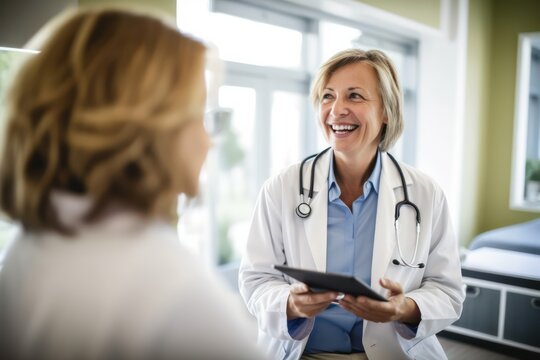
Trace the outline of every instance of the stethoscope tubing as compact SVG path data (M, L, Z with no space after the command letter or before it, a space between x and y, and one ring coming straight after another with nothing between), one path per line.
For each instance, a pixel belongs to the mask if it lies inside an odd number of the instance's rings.
M307 157L301 162L299 174L299 186L300 198L301 202L295 209L296 214L301 218L307 218L311 213L311 203L313 195L314 187L315 170L316 164L319 158L331 148L330 146L324 150L316 154L311 155ZM307 201L304 200L303 175L303 169L305 162L314 157L313 163L311 168L309 192Z
M393 260L393 264L414 268L422 268L425 266L423 263L415 264L419 242L420 228L421 218L420 211L416 205L409 200L407 187L402 169L396 159L389 153L387 154L393 163L399 174L402 185L404 199L395 205L395 214L394 226L398 252L401 262L395 259ZM329 147L317 154L310 155L301 162L299 173L299 184L300 204L296 207L295 212L300 218L304 219L310 216L312 210L311 205L313 194L316 163L321 156L328 151L332 147ZM400 211L403 206L407 206L412 207L416 215L416 232L414 252L410 262L404 259L401 247L399 235L399 223ZM306 162L314 157L311 167L309 192L306 202L304 198L303 177L303 169Z

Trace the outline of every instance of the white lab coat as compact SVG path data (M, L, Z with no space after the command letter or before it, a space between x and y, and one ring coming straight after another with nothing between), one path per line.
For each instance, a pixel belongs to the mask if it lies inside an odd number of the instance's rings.
M406 295L416 302L420 310L422 318L415 337L405 325L397 322L379 323L364 321L363 344L368 357L372 359L445 359L445 354L435 335L460 317L464 297L457 241L452 229L446 200L442 191L429 177L406 165L402 165L410 200L417 205L421 213L421 228L418 253L415 263L425 263L423 270L391 264L393 259L399 259L394 228L394 211L396 203L403 199L402 184L398 172L387 155L383 152L375 233L371 278L371 287L382 295L386 295L386 289L380 287L378 280L385 277L400 283ZM249 310L258 320L259 340L270 354L276 359L299 359L304 349L315 319L308 319L304 327L292 334L288 332L286 310L290 285L294 280L273 269L273 264L285 264L289 266L322 271L326 271L328 178L329 160L333 154L330 150L318 160L316 167L311 216L305 219L299 218L294 212L299 203L299 164L292 166L266 182L261 190L253 216L245 255L242 261L239 274L240 291ZM413 211L406 207L401 209L400 226L400 241L404 258L410 261L414 247L416 236ZM304 189L306 196L309 189L311 162L307 162L303 169Z
M78 230L76 236L66 237L54 232L24 233L12 244L0 274L0 358L11 359L233 359L261 359L262 353L255 349L255 329L239 297L226 289L197 259L181 246L174 228L165 222L148 219L130 211L113 210L97 223L77 226ZM76 224L88 208L88 200L64 194L55 198L63 224Z

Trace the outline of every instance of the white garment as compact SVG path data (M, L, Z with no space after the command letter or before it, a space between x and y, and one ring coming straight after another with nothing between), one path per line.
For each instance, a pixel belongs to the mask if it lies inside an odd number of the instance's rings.
M406 295L417 303L422 317L415 337L404 324L396 322L378 323L364 321L363 344L369 359L446 359L444 351L434 335L459 318L464 298L457 241L451 226L446 200L442 191L429 177L410 167L402 165L410 200L417 205L421 213L421 229L416 263L425 263L423 270L391 264L393 259L399 259L394 228L394 214L395 204L403 199L402 184L398 172L387 155L383 152L371 276L371 287L382 295L386 296L386 290L379 285L378 280L385 277L400 283ZM326 271L328 182L329 158L334 154L330 151L319 159L316 166L312 212L308 218L302 220L294 212L300 201L298 183L300 164L294 165L266 182L260 194L252 220L246 251L240 268L239 281L240 290L250 312L257 317L259 329L259 339L269 353L276 359L299 359L304 349L315 319L308 319L303 327L289 335L287 324L286 311L290 285L294 280L273 269L273 264L286 264L293 267ZM416 236L414 213L409 207L402 207L400 219L400 243L406 260L410 261L414 248ZM305 194L309 191L311 161L305 164L303 174Z
M103 221L92 225L81 225L78 220L89 205L79 198L61 195L58 206L64 223L80 224L76 236L67 237L54 233L25 233L15 240L6 257L0 276L0 358L81 359L260 359L261 355L255 348L254 329L240 300L231 293L205 268L181 246L174 229L164 222L149 220L134 213L116 210Z

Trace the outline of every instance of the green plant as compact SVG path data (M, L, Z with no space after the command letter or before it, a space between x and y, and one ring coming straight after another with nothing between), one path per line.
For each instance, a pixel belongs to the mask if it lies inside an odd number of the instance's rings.
M231 223L230 219L222 219L218 224L218 257L219 257L218 261L219 265L225 264L233 260L233 250L232 245L229 240L228 234Z
M526 180L529 181L536 181L540 182L540 159L535 159L531 158L526 160Z

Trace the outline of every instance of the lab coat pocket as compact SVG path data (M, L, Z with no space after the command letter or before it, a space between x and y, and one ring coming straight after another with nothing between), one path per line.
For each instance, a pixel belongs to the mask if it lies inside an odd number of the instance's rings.
M436 337L433 335L418 342L411 347L407 352L408 356L412 359L419 360L431 360L435 359L440 360L447 360L446 355L442 347Z
M393 255L392 259L386 272L385 277L391 280L398 282L402 287L405 292L415 289L419 288L426 268L414 268L406 266L393 263L394 259L401 262L397 249L396 249ZM418 258L417 261L422 261L422 258Z

